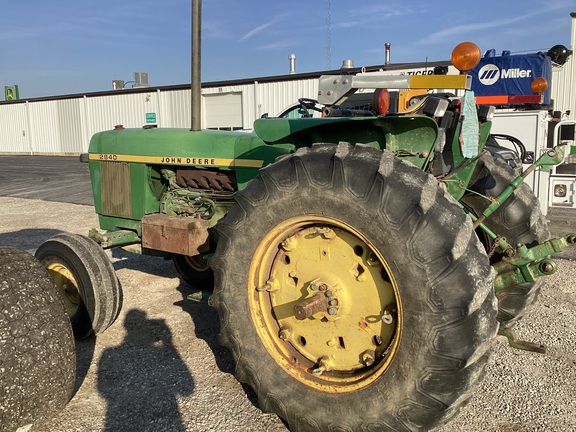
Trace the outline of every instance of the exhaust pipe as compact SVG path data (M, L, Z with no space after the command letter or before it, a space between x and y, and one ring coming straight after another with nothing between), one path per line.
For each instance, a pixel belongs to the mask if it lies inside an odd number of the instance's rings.
M387 42L385 44L385 63L386 65L390 64L390 59L391 43Z
M290 54L288 57L290 64L290 74L295 74L296 72L295 66L296 56L295 54Z

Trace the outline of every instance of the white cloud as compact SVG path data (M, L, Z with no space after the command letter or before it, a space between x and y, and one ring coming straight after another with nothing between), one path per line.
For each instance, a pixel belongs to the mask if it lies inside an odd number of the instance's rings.
M239 41L240 42L247 40L269 27L273 25L276 21L271 21L269 22L261 25L253 29L240 38Z

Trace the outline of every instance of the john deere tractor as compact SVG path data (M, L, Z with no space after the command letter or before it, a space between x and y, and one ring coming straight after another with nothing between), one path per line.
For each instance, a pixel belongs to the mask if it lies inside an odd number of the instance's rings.
M469 398L483 376L493 340L500 330L518 347L537 350L541 348L515 339L511 327L537 298L540 278L557 269L550 256L575 242L574 234L551 240L535 195L521 180L534 169L545 169L563 160L563 148L551 149L520 175L484 150L494 109L476 106L467 72L481 59L478 47L464 42L452 52L452 62L461 75L385 76L376 73L321 77L317 99L329 115L322 118L265 118L255 121L254 133L146 128L135 130L119 128L94 135L85 159L89 165L100 228L84 236L61 234L41 245L36 254L62 288L77 338L100 333L113 323L120 309L120 286L104 249L119 247L139 253L171 257L184 280L213 291L209 302L220 314L221 340L234 356L236 377L253 388L264 411L277 413L293 431L424 431L447 422ZM431 92L409 111L387 114L388 89L424 89ZM338 109L356 89L375 88L371 111ZM453 89L459 96L435 95L432 89Z

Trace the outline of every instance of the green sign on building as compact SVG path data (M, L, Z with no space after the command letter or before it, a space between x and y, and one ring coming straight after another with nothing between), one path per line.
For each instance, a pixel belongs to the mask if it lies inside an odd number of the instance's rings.
M156 118L156 113L146 113L146 123L148 124L152 123L156 123L157 119Z
M18 85L15 85L11 86L5 86L5 100L7 101L18 100L19 98L19 94Z

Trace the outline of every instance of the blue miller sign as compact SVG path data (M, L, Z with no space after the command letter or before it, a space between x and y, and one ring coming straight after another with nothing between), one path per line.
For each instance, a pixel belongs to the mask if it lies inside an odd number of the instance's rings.
M507 55L482 58L479 64L468 73L472 76L472 89L477 96L516 95L534 95L530 85L535 78L544 77L549 83L548 89L543 93L543 104L550 105L550 86L552 71L551 58L543 54L528 54L524 55Z

